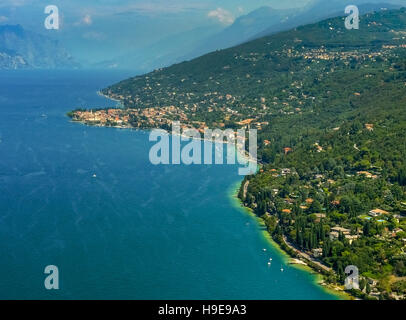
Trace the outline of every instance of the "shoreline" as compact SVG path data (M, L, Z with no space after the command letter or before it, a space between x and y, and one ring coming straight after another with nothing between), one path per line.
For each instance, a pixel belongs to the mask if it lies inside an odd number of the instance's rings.
M261 234L275 251L279 254L279 256L285 264L309 274L312 278L312 282L327 293L341 300L351 300L355 298L339 287L325 284L325 275L319 272L306 263L296 257L293 257L287 252L273 239L271 235L266 229L264 220L253 213L251 209L244 206L238 196L239 189L242 182L238 182L230 187L228 194L229 198L235 206L243 211L255 220L259 227L264 229L259 230ZM295 260L301 261L300 263Z
M312 280L313 284L320 287L325 292L341 300L350 300L354 298L343 290L338 288L337 286L329 285L325 285L325 275L316 270L307 263L304 262L296 257L293 257L287 252L273 239L271 235L266 229L265 223L263 219L255 215L252 210L244 206L238 197L238 193L242 182L240 181L230 186L229 192L229 196L234 205L242 210L255 220L259 227L264 229L260 230L262 235L270 245L277 252L284 263L304 272L306 272L313 278ZM256 171L258 171L260 167L256 159L253 159L247 151L243 152L236 146L235 151L236 155L245 158L246 163L254 162L258 165ZM146 132L153 130L154 129L144 129L127 126L112 126L112 128L138 130ZM213 143L217 142L214 140L209 140L201 137L199 138L184 136L181 132L178 136L187 138L192 140L207 141ZM122 102L119 100L108 96L97 90L98 95L110 100L117 102L122 106ZM78 122L88 126L90 125L85 122L75 121L71 121L76 123ZM231 144L227 141L222 141L223 144ZM108 127L99 125L93 125L91 126L104 127ZM171 135L175 135L171 132L167 133Z
M100 91L95 92L98 93L96 94L107 99L117 102L122 106L123 106L121 100L110 97L104 94Z
M219 144L223 144L229 146L229 145L235 148L235 153L237 157L237 162L240 162L238 156L243 157L243 163L239 163L243 165L249 163L253 163L257 164L257 171L259 167L259 165L256 158L251 157L247 151L241 153L241 149L237 147L232 143L228 141L216 141L215 139L211 140L203 137L198 138L196 137L192 137L185 135L182 133L179 134L164 130L170 135L173 136L178 136L190 140L195 140L203 142L209 142L215 144L213 145ZM90 127L107 128L112 128L126 130L131 130L142 131L146 133L153 130L157 128L135 128L137 127L119 125L115 126L106 126L98 124L90 124L84 121L80 121L70 120L71 123L80 124ZM183 142L187 142L187 140L182 140Z
M192 140L196 140L204 142L210 142L214 144L214 145L219 144L230 145L235 147L235 151L237 158L236 160L241 164L244 164L254 163L258 165L256 171L258 171L259 167L258 160L251 156L249 152L240 148L237 144L237 138L235 144L228 141L228 139L225 141L217 141L216 138L211 139L211 140L204 137L192 137L188 136L183 133L174 133L170 131L165 130L168 134L173 136L176 135L186 139ZM124 125L108 126L97 124L90 124L85 121L75 121L71 119L71 123L79 123L87 126L100 127L111 128L124 129L137 130L141 131L148 132L155 129L161 129L159 128L137 128L129 125L125 126ZM97 95L98 95L112 101L118 102L122 106L123 106L122 102L118 99L116 99L104 94L100 91L96 91ZM239 155L242 159L242 163L237 159Z

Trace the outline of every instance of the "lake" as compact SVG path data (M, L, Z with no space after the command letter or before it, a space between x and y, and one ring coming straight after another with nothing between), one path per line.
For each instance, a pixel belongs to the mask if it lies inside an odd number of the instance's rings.
M262 228L230 195L242 179L238 174L238 165L179 165L155 166L150 163L148 155L153 142L149 142L149 132L112 128L89 127L69 121L65 113L77 107L115 106L116 102L97 96L97 90L131 75L117 72L87 72L1 71L0 79L0 299L337 299L316 284L314 275L285 264L282 256L263 235ZM44 285L44 267L55 264L59 269L60 290L45 290Z

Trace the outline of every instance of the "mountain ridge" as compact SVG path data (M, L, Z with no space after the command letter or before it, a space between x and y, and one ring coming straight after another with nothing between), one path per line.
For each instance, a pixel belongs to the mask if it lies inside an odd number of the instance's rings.
M0 68L5 69L53 69L78 68L79 64L75 62L73 58L57 41L43 35L26 30L20 25L0 25Z

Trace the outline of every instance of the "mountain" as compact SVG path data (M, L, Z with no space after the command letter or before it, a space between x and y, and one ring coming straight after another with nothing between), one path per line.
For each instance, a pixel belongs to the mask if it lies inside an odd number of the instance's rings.
M278 10L268 6L264 6L253 11L236 19L234 23L220 32L205 40L189 54L189 57L194 57L213 51L230 47L245 42L257 34L272 26L280 24L294 16L298 9Z
M194 29L167 37L151 45L109 60L100 62L92 66L95 68L126 69L135 70L138 72L146 72L154 69L163 67L183 61L180 57L184 56L186 52L190 52L204 39L219 32L223 27L216 25L214 26L207 26Z
M403 22L404 9L397 11L383 11L368 15L361 24L360 30L349 30L345 29L343 16L308 25L251 41L235 47L210 53L198 58L124 81L110 88L112 92L119 92L123 95L137 96L141 105L154 105L186 103L186 99L180 98L188 92L194 92L193 97L187 97L191 104L206 100L202 94L210 90L215 91L220 95L229 93L244 100L255 99L249 102L254 102L258 95L273 92L278 88L282 90L284 85L289 85L295 80L303 82L302 76L310 77L312 83L320 68L316 65L311 63L305 55L316 56L315 48L320 48L321 52L333 50L350 51L357 48L364 50L379 50L383 44L389 44L403 41L401 37L396 41L393 32L404 32L406 26L401 23L391 24L390 19L396 12L398 21ZM376 16L386 23L368 25L369 21ZM293 72L292 76L286 77L288 71ZM177 95L168 94L172 89ZM315 69L306 71L310 65ZM255 105L260 106L258 100ZM322 58L319 63L323 62Z
M225 28L221 25L207 26L197 28L165 37L154 44L132 50L125 54L93 64L92 68L123 69L135 70L138 72L146 72L198 57L210 52L234 46L270 34L290 29L302 25L319 21L329 17L342 16L344 9L344 2L335 0L329 1L319 0L303 8L279 10L266 5L236 19L233 24ZM398 8L398 6L378 3L372 4L360 4L368 0L355 0L362 13L370 12L384 7L389 8Z
M4 25L0 27L0 69L45 69L78 68L79 66L67 52L57 41L36 33L25 30L21 25Z
M277 10L270 7L261 7L261 8L240 17L230 26L225 28L221 25L199 27L189 31L176 34L165 38L151 45L110 60L95 64L94 67L123 68L127 68L148 71L198 57L209 52L230 47L244 42L263 30L272 25L281 23L296 11L292 10Z
M22 56L12 51L8 50L0 50L0 70L9 69L24 69L29 67L28 64Z
M318 0L309 5L296 15L294 17L279 24L275 24L265 29L253 36L250 40L258 38L275 33L291 29L301 25L304 25L317 22L332 17L343 16L345 6L341 0L334 0L328 1L322 0ZM360 11L360 15L375 11L379 11L383 8L390 9L398 9L402 6L400 5L381 2L371 4L372 0L355 0L350 3L353 5L357 5Z
M171 64L195 58L210 52L232 47L250 40L253 40L271 34L291 29L298 26L317 22L332 17L342 16L344 11L344 6L342 0L334 0L330 1L318 0L317 1L303 8L289 9L282 10L266 6L261 7L245 15L239 17L233 24L217 33L213 33L206 37L202 34L191 35L193 38L198 40L193 48L187 47L183 47L182 44L177 45L178 48L182 48L182 54L177 56L174 54L166 57L170 58L159 62L161 63L154 64L153 56L149 56L147 60L152 59L150 66L160 67L167 66ZM368 3L374 0L356 0L352 2L358 5L360 10L360 14L376 11L382 8L393 9L399 9L400 5L384 3ZM140 57L145 56L141 54Z
M245 119L254 119L260 128L259 139L273 141L273 149L271 154L260 143L259 156L266 162L273 160L284 145L294 147L300 136L306 132L310 140L320 140L326 128L335 128L346 122L377 123L397 113L399 120L406 116L406 105L399 107L403 103L405 76L403 70L406 60L406 9L381 11L364 15L359 30L347 30L344 25L344 17L333 18L248 42L235 47L214 52L195 59L126 80L105 89L104 93L121 100L127 108L159 108L173 105L191 121L203 122L210 127L216 127L220 124L235 128Z

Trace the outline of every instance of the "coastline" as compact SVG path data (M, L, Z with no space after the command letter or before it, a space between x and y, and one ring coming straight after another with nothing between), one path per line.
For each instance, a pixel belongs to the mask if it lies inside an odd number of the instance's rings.
M312 282L327 293L341 300L351 300L355 298L353 297L343 290L335 286L325 284L325 276L307 264L303 263L303 262L295 257L293 257L287 252L273 239L271 235L266 229L264 220L253 213L251 209L243 206L241 201L238 197L238 192L242 182L237 182L231 186L228 192L229 199L235 207L243 211L256 221L261 230L259 230L262 236L267 240L268 244L274 249L285 264L309 274L312 278ZM300 263L296 260L300 261Z
M265 223L263 219L255 215L252 210L242 205L241 200L237 197L241 184L241 180L233 185L231 185L228 194L230 199L235 207L242 210L255 220L259 227L262 228L261 233L268 243L278 254L284 263L304 272L307 272L312 278L314 285L320 286L322 290L340 300L350 300L354 298L343 290L335 286L325 284L325 276L321 273L313 268L309 265L301 260L291 256L273 239L271 235L266 229ZM260 166L257 162L257 159L253 159L247 151L243 152L237 147L235 150L236 155L242 157L247 163L252 162L257 163L257 171L259 170ZM115 126L114 128L122 129L141 130L146 132L153 129L142 129L126 126ZM97 94L105 98L122 104L120 100L112 98L104 94L100 91L97 91ZM216 144L216 142L212 140L211 141L204 138L197 138L185 136L181 133L179 136L202 141L208 141ZM232 144L227 141L223 141L224 144ZM78 122L87 125L89 125L86 122ZM167 133L172 135L172 131Z
M223 144L228 146L230 145L235 147L235 152L237 157L237 161L241 164L246 164L253 163L257 164L257 172L259 167L257 159L251 156L251 154L246 150L242 150L241 146L235 145L237 144L237 140L233 143L227 140L225 141L218 141L214 138L212 139L208 139L205 137L192 137L188 136L183 133L174 133L170 131L165 130L171 135L175 135L179 136L183 139L196 140L204 142L210 142L214 144L219 144L217 143ZM71 123L79 123L88 126L101 127L105 127L121 129L126 129L143 131L148 132L157 128L137 128L132 126L126 125L106 126L98 124L90 124L85 121L75 121L71 119ZM95 93L100 96L109 100L114 101L119 103L121 107L123 107L122 100L116 99L104 94L100 90Z
M353 297L342 289L332 285L325 285L325 276L317 270L312 267L308 264L297 258L290 255L274 240L266 228L264 220L253 213L252 210L244 206L238 197L238 193L242 182L240 181L230 186L228 194L229 198L235 207L242 210L255 220L255 221L262 230L260 230L262 235L270 245L277 252L284 263L304 272L307 272L312 278L314 285L319 286L327 293L341 300L350 300L355 298ZM240 148L235 148L236 155L242 157L247 163L252 162L257 163L257 171L259 170L260 166L257 162L257 159L253 159L248 151L242 152ZM181 133L177 134L182 138L187 138L193 140L208 141L216 144L216 140L208 140L203 137L198 138L186 136ZM113 128L124 129L139 130L147 132L153 129L143 129L126 126L114 126ZM117 102L122 106L122 101L110 97L104 94L100 91L96 91L98 95L110 100ZM223 141L222 143L227 145L232 144L228 141ZM78 122L86 125L90 125L84 122ZM167 133L173 135L172 131ZM236 147L233 143L232 147Z
M123 106L121 100L113 98L109 96L104 94L100 91L100 90L96 92L97 94L98 95L107 99L117 102L122 106Z

